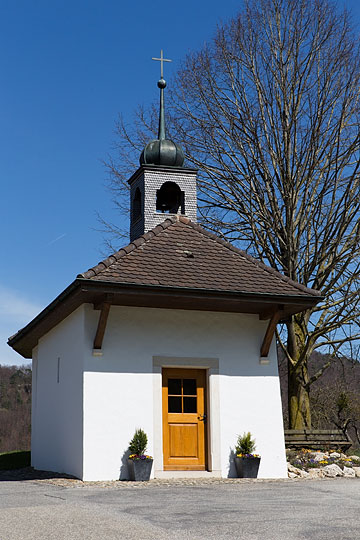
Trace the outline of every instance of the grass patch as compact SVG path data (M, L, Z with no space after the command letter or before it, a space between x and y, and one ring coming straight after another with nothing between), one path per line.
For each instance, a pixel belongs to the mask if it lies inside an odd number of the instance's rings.
M31 451L13 451L11 452L0 453L0 470L6 470L17 469L26 467L30 466L31 462Z

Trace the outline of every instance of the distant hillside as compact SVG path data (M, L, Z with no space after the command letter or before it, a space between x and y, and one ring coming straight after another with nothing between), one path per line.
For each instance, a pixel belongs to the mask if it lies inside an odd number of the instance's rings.
M348 433L356 446L360 446L360 363L346 358L332 361L331 356L322 354L314 351L309 364L310 377L318 372L326 362L331 361L331 365L324 372L319 379L311 385L310 396L312 411L312 428L342 429L346 424ZM288 427L287 384L287 369L286 360L283 353L279 350L279 368L285 427Z
M15 450L26 450L30 449L31 413L31 371L30 367L5 366L0 365L0 452Z

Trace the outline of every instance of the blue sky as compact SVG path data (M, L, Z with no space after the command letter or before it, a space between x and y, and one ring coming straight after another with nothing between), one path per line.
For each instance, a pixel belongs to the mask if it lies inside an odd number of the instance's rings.
M151 60L163 47L166 58L173 58L172 64L166 64L165 76L169 79L179 63L189 51L200 48L213 34L218 22L234 15L242 5L240 1L184 0L180 2L93 0L0 0L0 69L1 90L0 113L0 179L2 187L0 221L1 260L0 269L0 364L21 364L25 361L6 345L7 337L17 331L59 294L77 275L103 258L104 245L96 215L96 211L110 221L120 221L122 217L115 213L105 186L106 172L101 162L110 150L114 136L114 123L120 111L129 122L137 104L148 104L158 97L156 83L159 77L159 63ZM349 0L344 3L353 10L356 22L360 29L360 6L356 0Z

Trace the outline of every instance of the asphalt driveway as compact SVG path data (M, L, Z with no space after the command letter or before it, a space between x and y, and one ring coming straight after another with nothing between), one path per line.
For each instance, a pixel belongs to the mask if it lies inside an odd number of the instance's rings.
M360 540L360 479L323 479L307 481L278 481L231 484L227 483L184 485L157 485L113 487L88 486L84 487L72 486L66 487L33 481L0 481L0 540L79 540L100 540L139 539L143 540L182 539L199 539L290 540L294 539L331 540Z

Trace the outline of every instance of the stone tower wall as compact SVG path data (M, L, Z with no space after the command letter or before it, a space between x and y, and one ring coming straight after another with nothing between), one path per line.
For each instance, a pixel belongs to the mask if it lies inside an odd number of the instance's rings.
M163 213L156 210L156 196L157 192L165 182L175 182L184 193L185 211L184 215L194 222L197 222L197 196L196 185L197 171L194 169L165 167L159 166L141 166L129 181L130 185L131 214L130 223L130 241L132 241L164 221L168 216L174 214ZM141 195L142 209L141 216L133 222L132 215L132 206L136 188L140 189ZM179 215L182 209L179 209Z

